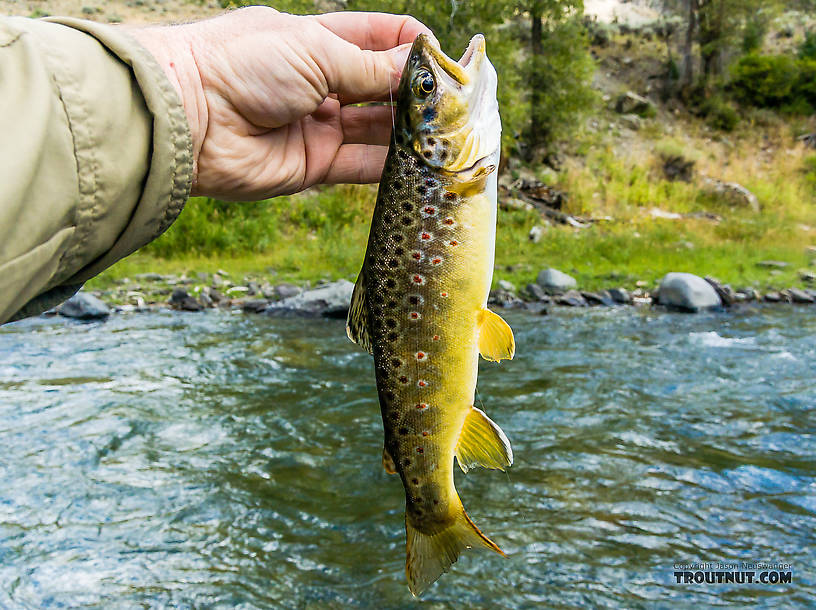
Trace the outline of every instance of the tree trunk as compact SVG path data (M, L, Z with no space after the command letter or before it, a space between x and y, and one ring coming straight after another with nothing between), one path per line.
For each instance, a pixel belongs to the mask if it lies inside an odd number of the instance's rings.
M534 155L537 148L543 140L543 123L540 110L541 100L542 77L540 73L540 59L542 55L542 4L540 0L533 0L530 11L531 25L531 52L530 97L531 104L530 113L530 126L529 149L528 154Z
M681 85L683 90L690 88L693 84L694 72L694 60L692 52L694 35L697 25L697 15L699 8L697 0L687 0L688 6L688 23L683 50L683 73Z

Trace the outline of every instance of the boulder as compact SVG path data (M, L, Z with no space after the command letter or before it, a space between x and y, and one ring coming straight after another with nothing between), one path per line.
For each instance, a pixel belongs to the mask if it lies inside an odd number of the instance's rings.
M642 126L643 122L640 116L636 114L625 114L620 117L620 121L623 126L635 131L639 130Z
M813 297L807 292L803 290L795 289L790 289L789 291L791 298L794 303L805 304L812 304L815 302Z
M181 288L177 288L173 290L169 303L173 309L188 311L200 311L204 308L197 300L189 295L185 289Z
M57 313L66 317L83 320L88 320L103 319L110 315L110 310L104 302L91 294L84 292L78 292L57 308Z
M542 287L537 284L529 283L526 288L526 291L533 301L544 301L549 299L545 291Z
M790 263L784 261L768 260L756 262L756 266L760 267L774 269L783 269L789 267Z
M783 296L779 292L773 291L769 291L771 292L766 293L764 297L765 302L777 303L783 301Z
M346 280L340 280L336 282L324 284L314 289L305 291L295 295L270 304L262 313L272 316L295 316L345 318L347 314L354 284Z
M759 201L753 193L739 183L733 182L727 182L716 179L708 178L704 178L703 183L704 187L710 192L722 198L732 205L749 207L753 212L758 213L760 209Z
M279 299L287 299L300 294L303 292L302 288L293 284L289 283L283 283L275 286L274 290L275 296Z
M615 109L619 114L628 115L634 114L641 117L655 116L656 110L654 103L650 100L631 91L629 91L619 96L615 105Z
M704 279L714 288L721 300L724 306L729 307L735 303L737 299L735 292L730 285L724 285L714 278L707 276Z
M631 297L629 293L626 289L622 288L613 288L608 291L611 298L615 303L622 304L631 304Z
M514 292L501 289L490 291L488 302L489 304L504 308L518 308L524 305L523 301L516 296Z
M589 305L595 305L614 306L615 302L611 297L607 291L595 292L582 291L580 293Z
M562 272L552 268L548 268L540 272L537 277L537 284L543 288L548 294L562 294L577 287L577 281L572 277Z
M667 274L661 281L657 295L657 302L661 305L688 312L696 312L722 306L722 302L714 287L701 277L692 274L672 272Z
M540 225L534 225L530 230L528 237L531 242L535 243L539 243L544 233L544 228Z
M587 301L584 298L581 293L575 290L570 290L564 294L557 296L554 300L555 303L559 305L573 307L584 307L588 305Z
M515 293L515 285L510 282L506 280L498 280L498 288L503 291L511 293Z

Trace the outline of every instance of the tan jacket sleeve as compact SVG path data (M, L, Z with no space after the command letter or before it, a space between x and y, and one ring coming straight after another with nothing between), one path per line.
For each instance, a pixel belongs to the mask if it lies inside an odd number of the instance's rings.
M69 297L83 282L160 235L176 219L189 193L192 171L191 138L181 101L159 66L141 46L117 28L74 19L33 20L22 18L0 18L0 323L41 312Z

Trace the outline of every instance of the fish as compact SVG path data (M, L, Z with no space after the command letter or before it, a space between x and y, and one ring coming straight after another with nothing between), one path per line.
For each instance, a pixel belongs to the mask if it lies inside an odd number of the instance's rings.
M458 62L446 56L431 37L419 34L412 46L396 92L393 132L380 183L363 264L353 291L347 322L348 337L372 354L384 432L383 468L390 474L399 474L405 490L406 576L410 592L417 597L449 569L465 548L482 547L506 556L469 518L454 486L454 458L464 472L477 466L502 470L513 464L513 453L507 436L474 402L479 354L490 362L514 358L515 344L512 330L500 316L487 308L494 263L497 204L497 170L500 156L501 124L496 94L498 77L486 54L485 36L476 34Z

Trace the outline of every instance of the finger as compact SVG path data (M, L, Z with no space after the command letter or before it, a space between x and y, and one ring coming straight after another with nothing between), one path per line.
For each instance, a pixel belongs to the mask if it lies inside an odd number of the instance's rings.
M361 184L378 182L383 168L388 149L386 146L358 144L344 144L339 149L323 181L326 184L351 183Z
M385 51L376 51L364 50L336 36L330 34L325 37L318 37L315 41L312 57L319 67L326 81L329 92L337 93L342 104L362 102L388 99L389 92L396 92L410 45L404 45Z
M386 50L396 46L412 42L421 33L427 34L436 40L430 29L415 18L407 15L397 15L384 13L338 12L314 16L317 21L341 38L363 49L378 51Z
M343 134L343 143L348 144L363 144L388 145L392 131L392 114L393 108L389 106L368 106L364 107L352 106L346 106L341 109L340 115Z

